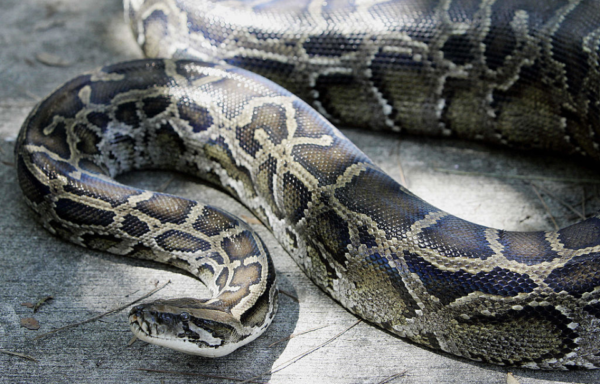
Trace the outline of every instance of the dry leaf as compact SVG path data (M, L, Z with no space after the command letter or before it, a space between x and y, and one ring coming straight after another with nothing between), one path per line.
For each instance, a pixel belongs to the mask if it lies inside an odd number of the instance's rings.
M36 23L34 27L34 31L43 31L48 30L55 27L64 26L66 21L62 20L43 20L41 21Z
M256 218L255 217L251 217L246 215L241 215L241 218L249 224L262 224L262 222Z
M39 323L35 318L29 317L31 318L22 318L20 321L20 325L30 330L38 330L40 327Z
M45 52L41 52L41 53L36 54L36 59L43 64L50 66L63 67L71 65L71 63L53 54Z
M507 384L520 384L519 382L510 371L507 375Z

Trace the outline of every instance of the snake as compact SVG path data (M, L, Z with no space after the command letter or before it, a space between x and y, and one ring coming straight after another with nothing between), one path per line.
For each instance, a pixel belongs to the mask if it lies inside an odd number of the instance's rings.
M219 358L264 334L277 311L276 273L267 248L249 224L219 208L177 196L130 187L114 180L117 175L139 169L162 169L189 173L222 187L254 213L313 282L347 310L374 325L423 346L475 361L537 369L600 368L600 215L556 231L515 232L489 228L460 219L425 202L394 180L352 143L332 124L468 139L530 150L549 150L599 160L600 1L465 0L204 0L125 0L125 15L147 59L113 64L73 78L35 106L23 124L14 149L18 180L26 201L44 227L53 234L84 247L173 265L195 276L209 288L211 296L159 300L133 307L129 315L130 328L139 339L189 354Z

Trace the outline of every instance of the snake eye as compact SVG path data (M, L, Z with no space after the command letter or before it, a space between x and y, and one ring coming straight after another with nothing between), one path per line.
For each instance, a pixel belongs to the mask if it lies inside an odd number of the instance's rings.
M187 312L183 312L179 315L181 319L181 320L186 321L188 321L190 317L188 313Z

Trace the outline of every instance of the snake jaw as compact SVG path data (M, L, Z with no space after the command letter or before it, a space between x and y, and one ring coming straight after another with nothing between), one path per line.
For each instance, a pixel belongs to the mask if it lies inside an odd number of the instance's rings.
M203 301L192 299L177 299L175 300L162 300L137 306L132 309L129 315L129 322L132 331L137 338L143 341L176 350L180 352L211 358L224 356L255 339L259 335L249 334L244 334L240 323L228 313L210 308L190 308L190 301L196 302L197 306L204 306Z

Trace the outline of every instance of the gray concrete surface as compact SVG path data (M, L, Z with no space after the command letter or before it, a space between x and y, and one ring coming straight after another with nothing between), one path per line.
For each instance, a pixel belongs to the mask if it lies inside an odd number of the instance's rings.
M355 323L357 319L326 296L306 278L261 225L255 225L271 249L283 289L299 297L299 304L282 295L278 317L263 338L227 357L213 360L190 356L138 342L128 346L130 338L125 311L34 341L35 336L67 324L81 321L138 298L158 284L173 281L154 298L193 294L203 288L193 279L171 269L78 248L54 238L37 225L21 197L12 162L13 143L22 122L38 99L80 72L114 62L142 57L123 21L120 0L0 0L0 28L0 224L0 349L33 356L38 362L0 353L0 383L90 383L137 382L142 383L233 382L191 374L215 375L247 379L274 368L324 342ZM577 221L577 216L558 202L558 197L581 211L582 195L586 196L587 213L600 206L594 185L585 183L511 179L483 176L478 173L590 179L600 182L599 174L593 168L563 156L516 153L475 144L344 130L347 135L397 180L404 178L412 191L439 207L480 224L516 230L552 229L551 214L560 226ZM393 375L404 372L390 383L505 383L511 371L520 383L600 382L600 372L537 372L475 363L420 348L362 322L331 343L277 372L260 377L257 381L275 383L379 383ZM230 208L238 215L251 215L228 196L178 174L168 186L167 192L197 199L211 200L213 204ZM170 174L148 172L122 177L124 182L156 189L170 178ZM55 298L35 313L20 303L33 302L50 294ZM326 327L270 347L272 342L321 325ZM20 326L20 319L34 317L41 323L36 332ZM440 172L438 168L472 172L464 176ZM534 181L549 209L545 209L529 181ZM169 370L185 374L147 372L139 369ZM57 61L64 66L50 66L41 62ZM542 191L547 188L555 198Z

